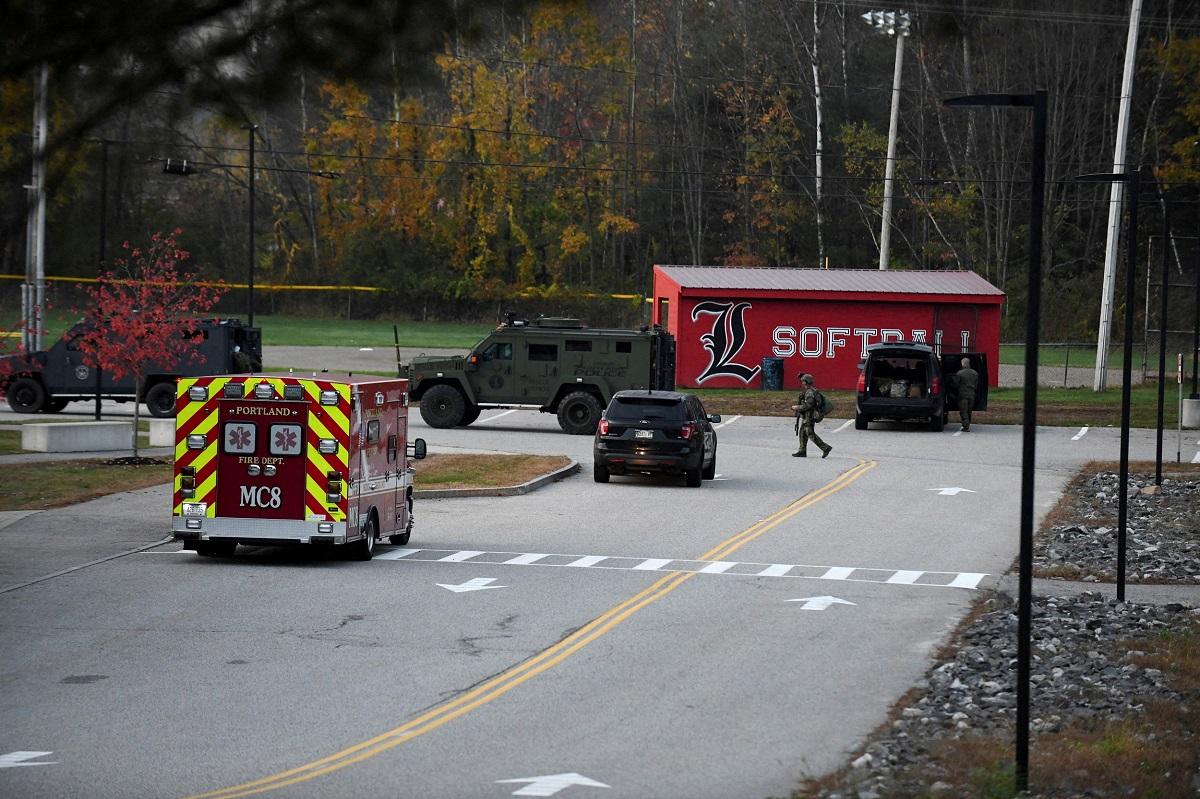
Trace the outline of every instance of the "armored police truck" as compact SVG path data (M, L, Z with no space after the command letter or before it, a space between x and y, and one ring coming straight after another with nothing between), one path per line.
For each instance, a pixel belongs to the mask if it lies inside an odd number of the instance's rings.
M478 418L482 408L533 408L556 415L563 430L572 434L593 435L603 411L614 393L626 389L674 390L675 384L675 338L659 327L632 330L589 328L578 319L560 318L515 319L510 317L462 357L416 357L400 374L410 380L410 396L420 403L421 416L431 427L444 428L469 425Z
M69 401L93 398L98 393L104 398L124 402L134 399L135 386L132 377L116 382L107 372L98 373L86 364L75 340L84 332L86 323L81 322L70 328L50 349L6 358L2 388L12 409L20 413L61 412ZM176 406L175 380L179 377L256 371L261 368L261 336L258 328L245 325L238 319L197 319L195 330L202 335L192 356L175 363L154 363L147 367L140 401L145 402L150 413L157 417L173 417Z

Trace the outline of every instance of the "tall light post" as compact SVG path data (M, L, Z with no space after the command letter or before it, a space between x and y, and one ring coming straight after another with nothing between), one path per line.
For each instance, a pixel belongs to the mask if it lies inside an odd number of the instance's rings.
M248 325L254 327L255 252L255 144L257 125L251 123L243 126L248 132L249 143L248 156L248 218L249 222L248 239Z
M885 270L889 268L890 251L891 221L894 191L895 157L897 135L904 39L909 35L911 24L909 12L900 11L871 11L861 15L864 20L881 32L895 36L896 42L895 60L889 126L889 132L885 173L880 245L879 270Z
M976 106L1000 106L1025 107L1033 109L1033 127L1030 212L1030 246L1027 295L1024 403L1018 607L1017 709L1015 752L1016 789L1018 793L1029 790L1029 764L1032 563L1038 360L1039 352L1043 217L1044 213L1047 94L1043 89L1032 94L1010 95L1003 94L977 95L947 99L944 104L951 107Z
M1098 173L1076 176L1074 180L1092 182L1129 183L1129 197L1126 270L1122 399L1118 502L1117 600L1125 602L1126 540L1126 529L1128 506L1127 494L1129 450L1131 385L1135 282L1137 255L1137 232L1141 171L1140 167L1128 172Z

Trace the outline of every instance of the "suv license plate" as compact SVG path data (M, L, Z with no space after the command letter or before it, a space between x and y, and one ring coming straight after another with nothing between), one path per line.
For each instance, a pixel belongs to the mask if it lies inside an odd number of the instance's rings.
M654 435L654 431L650 430L637 429L635 432L635 438L651 439Z

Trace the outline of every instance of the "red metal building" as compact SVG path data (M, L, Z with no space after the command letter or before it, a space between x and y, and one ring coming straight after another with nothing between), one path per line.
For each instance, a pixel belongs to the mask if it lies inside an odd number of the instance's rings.
M895 271L679 266L654 266L653 322L665 326L677 340L677 383L684 387L723 388L760 387L763 357L783 359L783 387L797 388L799 372L811 372L821 388L854 389L866 346L884 341L919 340L941 348L942 352L978 351L987 354L989 385L997 384L1000 334L1000 310L1005 294L973 271Z

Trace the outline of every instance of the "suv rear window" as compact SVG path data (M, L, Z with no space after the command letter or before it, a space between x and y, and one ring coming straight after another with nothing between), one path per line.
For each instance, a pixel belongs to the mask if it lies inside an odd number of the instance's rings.
M684 417L684 411L682 403L677 399L672 399L649 397L618 397L613 400L607 411L607 418L611 421L620 421L625 422L646 419L659 419L671 421L682 421Z

